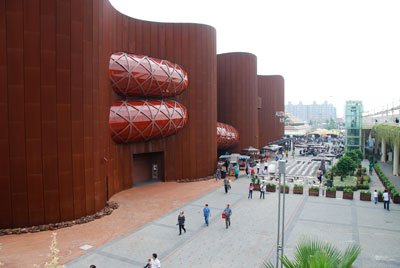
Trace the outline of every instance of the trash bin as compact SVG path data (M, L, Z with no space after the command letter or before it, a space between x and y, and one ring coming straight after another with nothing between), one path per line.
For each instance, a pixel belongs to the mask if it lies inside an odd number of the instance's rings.
M226 178L226 171L225 170L221 170L221 177L222 179Z

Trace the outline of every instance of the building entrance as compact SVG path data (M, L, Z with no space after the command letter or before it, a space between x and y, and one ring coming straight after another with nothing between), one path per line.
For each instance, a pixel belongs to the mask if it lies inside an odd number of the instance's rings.
M164 168L164 152L155 152L153 153L133 154L132 169L132 184L135 186L145 183L153 182L158 181L164 181L164 176L163 172Z

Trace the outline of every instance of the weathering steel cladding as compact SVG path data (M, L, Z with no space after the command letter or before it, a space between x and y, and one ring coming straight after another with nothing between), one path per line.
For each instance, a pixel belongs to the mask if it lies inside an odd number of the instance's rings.
M165 60L158 59L146 56L141 56L119 52L111 55L109 65L109 76L112 83L112 88L117 94L127 96L163 97L172 97L180 94L188 87L188 77L186 72L178 65Z
M188 119L187 111L185 107L177 102L172 100L141 100L137 101L126 101L115 103L110 108L109 122L112 139L117 143L125 143L146 141L152 139L163 138L175 134L184 127Z
M227 124L217 122L217 141L218 149L225 149L231 147L235 145L239 142L239 134L237 130L232 126Z

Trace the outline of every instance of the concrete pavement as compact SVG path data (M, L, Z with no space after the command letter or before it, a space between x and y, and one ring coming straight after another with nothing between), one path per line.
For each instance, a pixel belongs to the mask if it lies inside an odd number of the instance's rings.
M253 192L253 200L247 198L249 180L245 175L232 183L232 189L228 195L224 193L222 186L181 207L90 252L67 264L67 267L87 267L93 263L100 267L143 267L146 260L154 252L158 253L163 267L259 267L266 258L275 261L278 193L267 193L265 200L260 200L258 192ZM302 237L313 237L329 241L341 249L353 243L361 244L362 252L356 263L356 267L400 267L400 257L398 243L400 236L400 207L396 204L391 204L391 211L384 210L380 202L377 206L372 202L359 201L358 192L355 196L355 200L341 200L341 192L337 193L338 198L334 199L322 197L309 197L306 187L303 195L293 195L291 186L290 194L286 195L285 254L292 255L298 240ZM187 233L179 237L176 222L179 210L185 210ZM227 229L220 215L227 203L231 204L233 212L231 228ZM212 214L210 226L206 228L202 214L202 209L205 203L209 204Z

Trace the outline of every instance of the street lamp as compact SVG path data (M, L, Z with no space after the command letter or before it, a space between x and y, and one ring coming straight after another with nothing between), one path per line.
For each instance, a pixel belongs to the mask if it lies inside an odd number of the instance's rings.
M284 160L280 160L279 163L279 180L278 201L278 222L277 243L277 249L276 264L276 268L280 267L279 266L279 256L280 254L283 258L284 246L284 228L285 222L284 224L285 218L285 194L286 184L285 173L286 161ZM282 185L281 183L282 179L282 175L283 177L283 187L282 194L283 192L282 211L282 222L281 219L281 193ZM284 266L281 262L281 268ZM282 233L281 234L280 229L282 229Z

